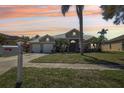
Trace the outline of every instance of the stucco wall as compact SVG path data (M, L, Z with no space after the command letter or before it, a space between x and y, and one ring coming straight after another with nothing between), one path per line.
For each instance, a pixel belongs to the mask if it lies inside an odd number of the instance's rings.
M102 44L101 47L102 51L110 51L109 44Z
M122 44L122 42L112 42L114 43L102 44L101 49L102 47L102 51L123 51ZM111 45L110 46L110 44L111 44Z

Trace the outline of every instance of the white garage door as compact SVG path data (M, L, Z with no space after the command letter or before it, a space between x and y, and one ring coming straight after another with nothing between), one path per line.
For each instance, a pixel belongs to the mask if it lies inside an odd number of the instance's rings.
M43 52L46 53L51 53L53 48L53 44L43 44Z
M41 52L41 48L40 44L32 44L32 52L35 53L40 53Z

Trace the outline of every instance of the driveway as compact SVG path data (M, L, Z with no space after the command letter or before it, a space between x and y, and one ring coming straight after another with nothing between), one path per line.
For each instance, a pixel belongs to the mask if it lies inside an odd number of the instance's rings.
M0 74L1 74L7 71L13 67L16 67L17 65L17 56L12 56L10 57L0 57ZM23 60L24 64L23 62L24 65L28 63L30 61L36 58L47 55L45 54L41 54L31 53L29 54L24 54L23 57L24 59Z

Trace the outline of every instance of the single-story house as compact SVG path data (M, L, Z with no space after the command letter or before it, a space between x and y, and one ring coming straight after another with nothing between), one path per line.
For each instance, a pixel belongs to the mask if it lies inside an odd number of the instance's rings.
M117 37L102 43L101 47L102 51L124 51L124 35L119 36Z
M53 36L47 35L41 37L35 38L29 42L31 47L30 46L30 51L34 53L51 53L55 48L55 41L59 39L63 39L68 41L70 42L69 47L69 51L79 51L80 49L80 41L79 43L80 32L78 30L74 29L72 29L72 30L66 33L58 35ZM84 35L84 48L85 50L89 48L90 48L90 44L89 44L88 40L92 38L93 36L88 35Z

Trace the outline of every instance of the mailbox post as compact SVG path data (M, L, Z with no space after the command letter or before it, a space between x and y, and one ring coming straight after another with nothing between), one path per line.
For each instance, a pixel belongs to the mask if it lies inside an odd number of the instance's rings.
M17 71L17 75L16 88L20 88L22 83L23 75L23 54L22 43L20 42L16 43L18 44L18 58Z

